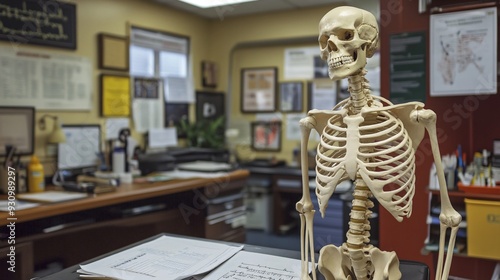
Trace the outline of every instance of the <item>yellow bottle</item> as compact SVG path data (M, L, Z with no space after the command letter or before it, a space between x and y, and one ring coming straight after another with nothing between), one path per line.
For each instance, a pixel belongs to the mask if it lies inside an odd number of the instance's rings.
M39 159L34 155L33 155L29 164L27 168L28 174L28 188L29 192L41 192L45 190L45 185L44 172L43 167L39 161Z

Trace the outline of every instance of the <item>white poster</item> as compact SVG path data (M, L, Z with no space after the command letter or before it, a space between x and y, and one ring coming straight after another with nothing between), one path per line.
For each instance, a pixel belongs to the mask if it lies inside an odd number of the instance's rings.
M337 84L335 81L327 80L314 80L311 86L310 109L327 110L331 110L337 103Z
M2 106L34 106L38 110L91 110L92 76L92 64L88 58L79 56L48 53L30 50L25 50L0 47L0 98Z
M320 51L319 46L312 47L290 48L285 49L284 54L284 80L305 79L312 79L314 76L314 56L320 56Z
M301 140L301 132L299 123L301 119L305 118L308 115L304 113L296 113L292 114L287 114L286 117L286 138L289 140Z
M162 81L154 78L147 78L135 77L134 82L132 107L133 115L133 120L136 132L144 133L151 129L158 128L163 128L165 119L164 116L164 100Z
M431 31L430 36L430 74L431 96L443 96L485 94L495 94L497 87L497 8L486 8L459 12L431 15L430 20Z

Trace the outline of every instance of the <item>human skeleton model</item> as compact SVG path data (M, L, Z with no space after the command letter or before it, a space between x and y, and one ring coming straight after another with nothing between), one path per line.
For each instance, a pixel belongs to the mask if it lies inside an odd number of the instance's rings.
M327 13L319 23L319 41L322 59L328 62L329 75L332 80L348 78L350 98L342 101L331 110L312 110L300 122L301 133L301 160L303 184L303 195L296 207L301 219L301 237L302 279L309 279L308 270L309 257L315 268L313 229L313 216L315 211L311 200L308 181L307 148L311 128L321 135L317 149L316 166L316 193L321 214L324 216L328 201L338 184L345 180L354 180L353 200L346 242L339 247L330 244L321 249L318 264L319 270L327 280L334 279L400 279L399 260L394 252L384 252L370 244L370 209L374 204L369 198L373 197L399 221L411 215L413 197L415 190L415 151L423 137L425 128L430 138L432 151L438 174L441 199L439 259L435 279L447 279L451 263L452 254L448 254L444 263L445 230L452 228L447 249L453 251L456 235L461 217L452 207L447 192L436 134L436 113L423 108L424 103L412 102L396 105L383 98L371 95L368 82L365 78L366 59L372 56L378 47L378 29L376 20L370 12L351 7L338 7ZM311 276L316 279L314 268Z

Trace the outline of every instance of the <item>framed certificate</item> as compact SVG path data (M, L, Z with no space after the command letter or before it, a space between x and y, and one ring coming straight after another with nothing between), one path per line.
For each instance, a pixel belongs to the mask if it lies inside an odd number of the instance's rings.
M269 67L267 68L245 68L241 70L241 112L244 113L273 112L276 110L276 99L277 77L277 67Z
M98 34L98 60L99 69L125 71L129 71L129 45L127 37L120 36L102 33Z

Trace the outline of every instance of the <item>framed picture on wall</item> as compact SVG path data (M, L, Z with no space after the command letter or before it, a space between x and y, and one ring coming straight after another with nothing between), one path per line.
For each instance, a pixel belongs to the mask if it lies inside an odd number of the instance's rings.
M284 82L279 84L279 95L280 99L279 106L281 112L303 112L303 82Z
M220 116L224 116L225 112L225 94L220 92L210 92L196 91L196 121L205 120L213 120L219 118Z
M98 36L98 61L99 69L125 71L129 71L129 45L127 37L120 36L111 34L99 33Z
M218 74L217 64L215 62L209 61L202 61L202 83L203 87L212 88L216 88L217 86Z
M171 127L173 126L177 128L178 138L185 138L186 134L181 131L180 127L180 123L182 119L189 123L189 103L165 103L165 127Z
M270 122L263 121L261 122L252 122L251 125L252 140L251 143L252 149L259 151L280 151L281 149L282 127L282 123L274 121Z
M274 112L276 109L276 99L277 77L277 67L268 67L266 68L245 68L241 70L241 113Z
M337 81L335 81L324 79L319 79L307 83L308 97L308 110L314 109L323 110L331 110L337 103Z
M134 78L134 95L133 93L134 98L159 99L160 95L160 91L162 84L160 79L150 78L143 78L138 77Z

